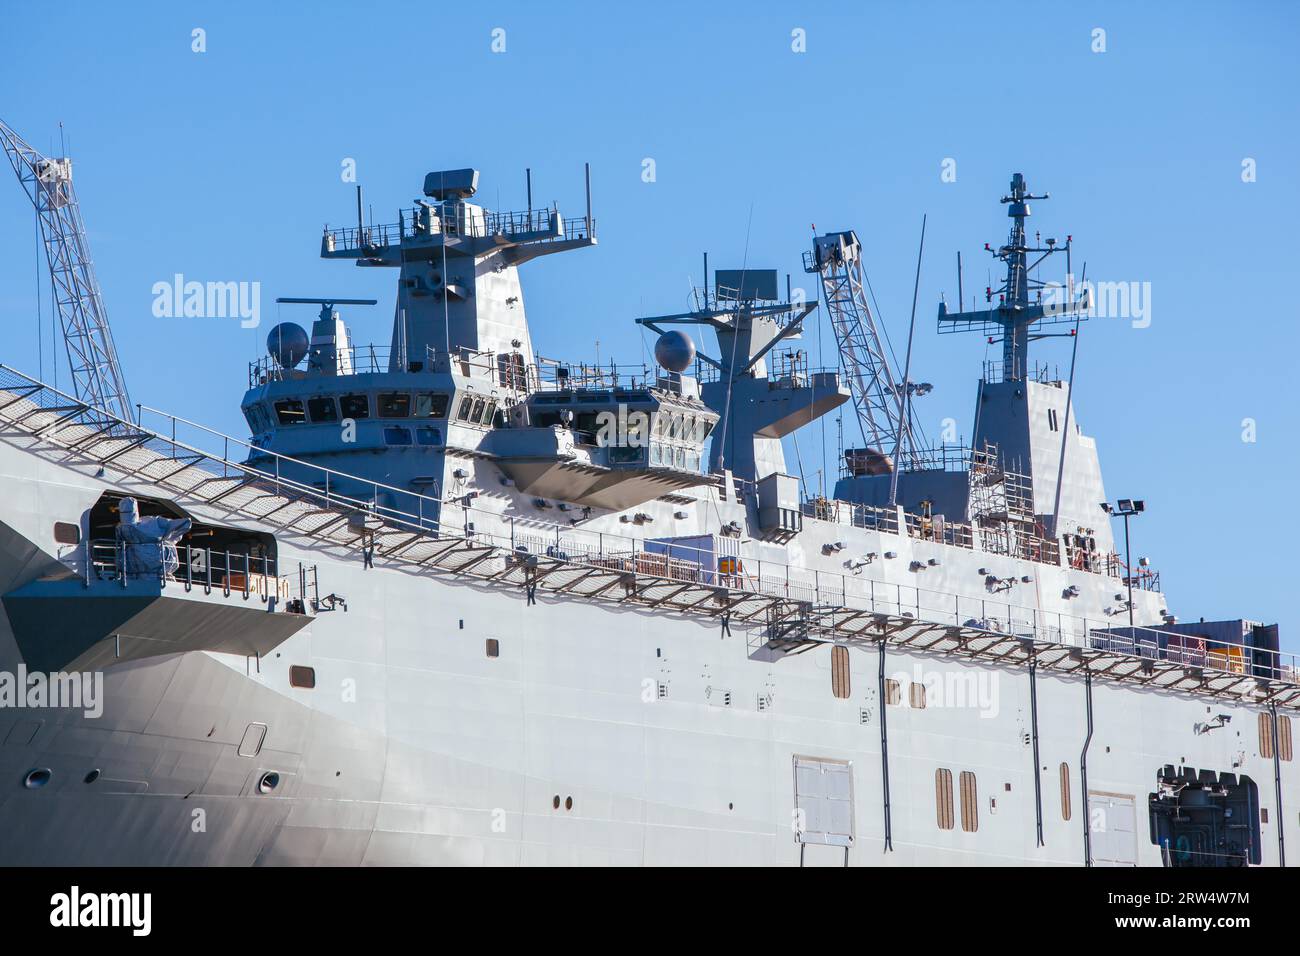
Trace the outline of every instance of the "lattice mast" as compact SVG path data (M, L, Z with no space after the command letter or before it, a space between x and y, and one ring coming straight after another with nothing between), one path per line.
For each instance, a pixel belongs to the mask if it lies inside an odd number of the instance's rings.
M822 297L833 329L864 442L874 451L887 456L898 444L900 460L907 462L914 458L916 429L909 414L900 413L899 380L892 367L864 289L860 243L852 230L815 236L813 250L804 253L805 272L819 275L822 287Z
M1035 326L1074 321L1085 317L1090 304L1086 292L1075 300L1068 266L1073 237L1068 236L1064 245L1051 237L1041 243L1036 235L1034 246L1028 245L1025 222L1031 213L1029 200L1048 200L1049 194L1031 195L1022 173L1014 173L1010 185L1010 194L1002 197L1012 223L1007 243L995 250L986 242L985 249L1006 265L1006 276L1002 287L984 289L989 309L961 312L963 304L959 299L957 312L949 313L946 303L940 302L938 316L940 333L973 330L988 334L990 344L1001 341L1003 348L1002 380L1023 381L1027 374L1028 342L1055 334L1035 330ZM1065 286L1040 280L1035 273L1045 260L1061 251L1067 255L1067 276ZM1043 296L1045 290L1050 294L1046 302Z
M131 405L110 330L73 185L70 158L48 159L23 140L12 128L0 120L0 141L14 170L37 213L73 383L75 398L129 422L131 418Z

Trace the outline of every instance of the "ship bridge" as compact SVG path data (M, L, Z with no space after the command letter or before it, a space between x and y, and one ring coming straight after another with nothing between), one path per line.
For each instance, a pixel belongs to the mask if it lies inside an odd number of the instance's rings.
M517 267L535 258L595 245L595 221L591 214L589 175L585 215L566 219L556 205L535 209L530 201L523 211L494 212L472 202L480 181L477 169L433 171L424 178L424 199L398 213L396 224L364 223L359 190L356 226L326 228L319 247L322 258L353 261L359 267L396 269L397 279L391 341L387 346L356 345L339 309L375 305L375 300L299 297L277 299L282 305L316 305L320 311L309 333L294 322L280 322L268 337L268 357L252 363L242 406L257 450L249 458L254 466L283 459L315 463L337 473L338 490L361 495L370 481L437 499L448 484L449 459L492 459L490 432L517 423L507 411L524 400L539 379ZM410 507L400 492L386 491L381 506Z
M488 446L497 457L496 464L524 493L571 503L587 508L622 510L658 497L710 483L700 467L705 442L720 416L700 400L698 385L692 377L668 373L650 381L633 379L624 387L611 387L602 370L577 376L566 366L557 365L549 388L536 389L510 410L510 427L495 431Z

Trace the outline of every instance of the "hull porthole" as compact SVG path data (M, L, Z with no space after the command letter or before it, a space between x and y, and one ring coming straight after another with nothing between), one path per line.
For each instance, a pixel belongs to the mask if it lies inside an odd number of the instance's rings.
M42 788L48 784L52 777L52 771L47 768L40 768L31 770L27 773L24 779L24 788L33 790Z

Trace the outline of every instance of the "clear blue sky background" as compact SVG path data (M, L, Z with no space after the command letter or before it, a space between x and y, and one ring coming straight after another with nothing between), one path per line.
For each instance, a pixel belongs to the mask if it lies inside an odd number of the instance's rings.
M1007 223L998 199L1016 169L1054 197L1033 210L1044 236L1071 233L1091 278L1152 283L1152 326L1102 319L1084 326L1075 401L1082 427L1098 439L1109 495L1145 497L1150 511L1134 524L1135 550L1161 569L1170 608L1185 619L1243 616L1282 623L1285 644L1300 647L1294 507L1300 460L1296 391L1295 234L1300 225L1299 7L1289 3L1067 4L748 4L314 3L61 4L58 10L10 1L0 15L1 116L53 155L63 121L106 301L133 398L244 435L238 400L276 312L275 295L376 296L383 305L346 314L357 342L389 342L393 274L318 260L321 224L350 222L355 201L339 165L350 156L380 221L417 196L426 170L477 165L486 204L522 208L525 166L533 168L536 201L558 200L567 216L582 211L582 162L591 161L600 246L527 265L526 299L539 351L568 358L642 360L647 347L632 317L682 309L706 248L714 266L776 267L802 282L799 259L811 229L857 228L885 319L897 343L905 335L921 214L930 215L914 368L937 388L918 408L931 435L948 416L969 436L976 378L987 347L978 335L936 337L933 311L940 291L955 296L955 250L964 251L967 293L986 284L982 243L1002 240ZM38 372L35 306L37 266L33 216L15 181L0 189L0 310L6 318L3 362ZM249 331L229 319L154 319L150 286L179 272L191 279L262 282L263 328ZM822 450L816 429L800 441L810 482ZM1068 364L1066 342L1040 344L1038 358ZM207 30L207 53L191 53L192 28ZM1243 158L1257 160L1258 182L1242 183ZM792 29L806 30L807 53L791 52ZM941 162L956 159L957 182L941 183ZM1257 420L1258 441L1242 442L1242 419ZM506 53L491 52L491 30L506 30ZM1106 53L1091 52L1093 28L1106 29ZM641 182L644 158L656 160L657 182Z

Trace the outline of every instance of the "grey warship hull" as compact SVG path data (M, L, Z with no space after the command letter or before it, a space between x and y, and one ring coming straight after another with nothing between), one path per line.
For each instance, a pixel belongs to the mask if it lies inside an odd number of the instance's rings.
M0 863L43 865L1280 865L1300 822L1282 802L1298 781L1291 740L1300 687L1274 627L1247 621L1179 624L1148 562L1117 553L1095 441L1075 423L1069 382L1034 373L1024 353L1039 324L1080 320L1089 301L1071 296L1057 315L1030 298L1029 255L1024 226L1030 196L1020 175L1012 180L1006 287L997 303L938 319L1003 336L1004 364L981 381L971 449L924 449L911 405L915 382L890 370L860 288L861 248L852 231L818 237L804 267L817 276L843 352L840 368L811 371L793 343L814 304L779 300L775 270L722 270L688 313L639 320L661 334L658 370L583 367L534 355L517 270L530 259L595 245L593 214L565 220L556 209L494 214L475 204L476 170L430 173L423 200L393 225L326 230L321 256L398 271L391 349L357 349L329 299L312 330L278 325L244 395L248 442L144 407L134 416L0 367L0 674L102 677L95 705L19 695L0 708ZM808 496L786 468L780 440L854 397L867 447L844 450L846 471L833 497ZM717 357L703 354L669 323L705 327L717 336ZM1113 514L1128 520L1143 504L1122 499Z
M308 565L349 602L347 611L317 612L307 626L260 655L174 648L122 630L87 647L79 656L109 655L102 717L65 710L0 712L6 864L674 864L729 865L1082 864L1163 864L1167 852L1149 836L1147 801L1165 764L1205 768L1257 782L1258 862L1276 865L1287 816L1277 804L1273 759L1262 755L1258 721L1268 708L1204 690L1143 686L1141 653L1087 650L1076 663L1048 661L1053 642L1042 642L1036 681L1027 668L1023 635L1005 650L989 632L967 628L968 649L944 637L958 625L914 615L882 595L860 639L783 654L768 648L765 623L743 623L738 609L724 637L715 616L610 593L588 597L541 582L535 605L516 581L456 568L465 560L365 566L353 549L262 522L279 536L281 567ZM172 498L178 485L101 471L95 456L68 451L78 436L65 430L59 444L34 436L43 419L1 412L0 470L5 508L4 591L10 595L64 567L51 529L109 493ZM889 532L805 526L805 532L862 536L861 548L944 557L937 589L974 576L988 556ZM273 615L257 597L170 579L156 594L183 604L170 635L179 642L208 606L226 604L255 616ZM199 519L258 528L226 499L211 506L178 498ZM3 665L12 671L51 631L15 636L6 618ZM909 687L937 676L970 697L921 707ZM158 454L157 474L173 470L176 459L143 448L113 461L125 472ZM848 694L832 694L832 655L838 645L848 653ZM810 768L846 787L834 808L808 779ZM800 811L809 809L830 836L817 843L800 839ZM936 795L936 770L959 779L955 810ZM35 790L19 785L33 767L51 770L50 782ZM314 688L291 687L292 666L313 667ZM1199 733L1199 726L1218 713L1233 717L1226 731ZM888 743L889 820L885 819L882 740ZM1289 760L1280 764L1282 793L1297 783ZM1079 779L1086 742L1088 811ZM268 771L280 775L273 792L258 787ZM87 590L123 591L109 579ZM1118 679L1131 662L1140 678Z

